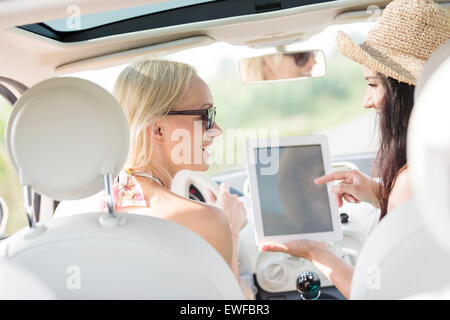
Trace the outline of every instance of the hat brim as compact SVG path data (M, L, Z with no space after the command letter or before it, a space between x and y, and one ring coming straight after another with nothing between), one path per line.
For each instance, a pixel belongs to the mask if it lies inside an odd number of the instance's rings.
M414 86L425 62L418 58L394 52L389 51L386 49L380 50L366 43L358 45L346 34L339 30L336 39L337 46L341 54L373 70L395 79L399 81L407 83Z

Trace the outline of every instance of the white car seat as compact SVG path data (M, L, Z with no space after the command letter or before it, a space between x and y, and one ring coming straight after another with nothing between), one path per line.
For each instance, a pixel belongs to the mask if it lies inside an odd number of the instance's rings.
M435 55L440 58L440 68L428 76L429 80L425 84L416 105L411 121L410 146L408 150L408 155L411 164L415 169L411 178L414 189L417 193L417 202L425 224L427 228L441 246L448 251L446 255L450 256L450 130L447 123L450 118L450 94L448 87L450 80L450 39L445 45L438 49ZM406 297L406 299L450 299L450 283L443 289L433 290L416 295Z
M450 129L449 125L450 113L450 93L449 89L450 79L450 39L442 47L438 48L430 61L430 69L435 66L435 61L441 61L440 65L436 66L435 71L430 75L426 72L428 81L420 87L420 93L416 100L416 105L411 116L411 122L408 139L408 156L412 170L411 176L419 210L423 217L424 223L436 238L445 248L450 250Z
M34 287L47 288L33 293L32 298L83 299L244 299L239 285L231 270L217 251L198 235L184 227L169 221L147 216L114 212L111 200L110 180L120 171L127 155L129 134L126 118L119 104L107 91L92 82L75 78L57 78L44 81L26 91L15 105L7 124L6 137L7 151L24 187L25 201L30 227L23 229L0 243L0 298L27 298L27 288ZM58 200L73 200L87 197L105 188L109 213L93 212L35 223L30 197L31 189ZM29 281L10 281L20 278L21 271Z
M393 299L411 297L426 292L439 292L440 299L450 284L450 255L446 249L450 249L450 132L448 124L450 117L450 92L447 87L450 82L450 41L448 41L432 55L424 68L423 79L418 82L416 102L411 118L408 133L408 164L415 196L399 206L385 217L374 232L369 236L355 267L350 295L351 299Z

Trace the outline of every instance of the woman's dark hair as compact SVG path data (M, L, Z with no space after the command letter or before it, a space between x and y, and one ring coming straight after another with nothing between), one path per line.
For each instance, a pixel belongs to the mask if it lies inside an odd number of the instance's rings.
M295 62L298 67L302 67L309 59L311 54L314 54L311 52L302 52L298 53L286 53L285 56L292 56Z
M385 103L379 112L380 147L376 157L375 167L376 173L381 179L381 186L376 192L379 201L381 212L380 219L386 216L389 196L393 188L396 178L400 171L407 164L406 153L407 129L414 102L414 92L415 86L404 83L379 73L378 75L386 91L385 99Z

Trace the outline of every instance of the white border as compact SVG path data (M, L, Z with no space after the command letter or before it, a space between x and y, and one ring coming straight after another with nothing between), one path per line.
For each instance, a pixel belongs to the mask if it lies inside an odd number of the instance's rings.
M255 239L258 246L266 242L284 242L292 240L304 239L320 241L336 241L342 239L342 232L337 204L333 195L328 191L329 206L331 213L333 231L312 233L297 234L293 234L277 236L264 236L262 218L261 202L259 196L259 188L257 182L257 173L256 164L254 160L254 148L269 147L302 146L313 145L321 145L322 156L325 174L332 173L332 168L327 137L323 135L312 135L308 136L288 137L279 138L278 146L270 139L246 139L246 150L248 171L250 186L250 190L255 226ZM333 184L332 182L327 184L327 191Z

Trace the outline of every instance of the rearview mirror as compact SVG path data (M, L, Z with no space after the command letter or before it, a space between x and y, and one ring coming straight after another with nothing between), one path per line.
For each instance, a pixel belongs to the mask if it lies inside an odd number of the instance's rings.
M278 53L241 59L238 64L239 72L241 80L248 83L257 82L295 79L316 78L326 75L326 70L324 54L321 50L314 50L312 51L301 51Z

